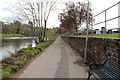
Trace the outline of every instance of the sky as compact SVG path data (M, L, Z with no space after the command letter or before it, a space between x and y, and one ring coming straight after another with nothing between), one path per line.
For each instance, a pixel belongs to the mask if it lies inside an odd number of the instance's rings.
M62 12L62 9L64 9L64 2L67 1L72 1L76 2L78 1L82 2L83 1L87 1L85 0L60 0L59 5L58 3L58 7L59 9L51 13L51 14L48 21L47 27L50 28L55 27L59 27L60 22L59 22L58 18L58 14ZM19 1L17 0L0 0L0 20L6 21L5 20L9 21L8 17L12 17L13 16L10 10L11 9L11 5L14 5L16 1ZM94 15L95 15L104 10L120 1L120 0L88 0L90 1L92 5L92 9L94 9L93 11ZM118 6L114 6L116 7L110 9L110 10L107 11L107 19L108 19L118 16ZM111 21L107 23L107 29L116 28L118 27L118 19ZM104 13L100 15L95 18L95 23L100 22L105 20L104 15L105 17ZM101 29L101 27L104 27L104 24L99 25L92 27L95 29Z

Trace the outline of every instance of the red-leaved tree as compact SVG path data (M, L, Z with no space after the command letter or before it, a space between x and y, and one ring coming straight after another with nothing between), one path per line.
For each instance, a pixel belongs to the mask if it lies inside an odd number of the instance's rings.
M60 13L58 17L61 23L60 25L60 29L62 27L66 29L65 33L67 31L74 31L71 29L75 29L77 33L79 26L80 28L82 24L85 23L86 23L87 19L87 5L88 7L87 3L81 2L83 3L79 2L75 3L71 1L67 2L66 2L65 6L66 4L66 7L63 11L63 13ZM92 12L91 5L90 3L89 12L89 24L91 24L92 19L93 15Z

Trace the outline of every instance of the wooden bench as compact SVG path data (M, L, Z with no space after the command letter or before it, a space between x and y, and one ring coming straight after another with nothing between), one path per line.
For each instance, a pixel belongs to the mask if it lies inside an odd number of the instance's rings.
M96 64L92 62L93 63L90 63L89 67L90 67L88 75L88 80L89 80L90 76L92 75L98 80L120 80L120 64L116 64L118 63L112 61L109 59L107 58L109 57L107 57L104 62L103 64ZM94 66L101 67L97 69L96 69L92 67Z

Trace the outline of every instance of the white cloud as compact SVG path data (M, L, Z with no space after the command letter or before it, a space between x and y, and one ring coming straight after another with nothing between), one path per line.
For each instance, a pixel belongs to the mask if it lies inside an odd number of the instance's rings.
M94 15L104 10L118 2L120 1L118 0L90 0L91 4L92 2L92 7L94 10ZM8 9L8 11L6 10L2 10L6 8L11 7L11 5L12 5L17 1L21 1L19 0L0 0L0 20L1 20L5 17L11 17L12 15L10 11ZM49 18L47 27L51 27L55 26L53 27L59 26L58 14L61 12L62 12L62 10L58 10L56 11L55 11L51 14ZM117 16L118 16L118 7L116 7L112 9L107 12L107 19ZM115 20L111 22L109 22L107 23L107 27L108 29L111 28L117 27L118 21L119 20ZM58 8L62 9L64 8L64 4L61 4L65 1L70 1L68 0L60 0L60 3L58 4ZM103 21L104 19L104 12L101 16L97 17L96 18L96 22ZM101 29L99 28L105 25L104 24L100 24L102 25L99 25L93 28L97 29L95 28L97 28ZM69 0L72 1L76 2L79 1L81 2L82 1L88 1L86 0Z
M4 18L11 17L12 17L12 14L10 10L12 7L12 5L18 0L0 0L0 20L4 20Z
M106 9L115 4L120 1L118 0L88 0L91 2L92 6L93 10L94 9L93 13L94 11L94 15L95 15ZM107 19L113 18L117 16L118 16L118 6L116 6L107 11ZM49 22L49 26L50 25L49 27L55 25L53 26L59 26L59 20L56 18L58 18L58 14L53 14L55 15L51 15ZM107 23L107 29L116 28L118 28L118 19L108 22ZM105 13L103 13L97 17L96 16L96 20L95 23L100 22L105 20ZM95 28L93 29L102 29L100 28L105 26L105 23L101 24L93 27ZM75 1L73 2L82 1L88 1L86 0L61 0L64 1Z
M94 10L94 15L95 15L110 7L120 1L118 0L90 0L91 3L92 1L92 6ZM118 5L116 5L116 6L110 9L106 12L107 16L107 19L110 19L118 16ZM113 20L109 22L107 22L107 29L118 28L118 19L114 20ZM106 20L105 19L105 13L102 13L102 14L96 17L95 20L96 18L96 23L99 22ZM102 29L100 28L105 26L105 23L103 23L103 24L95 26L94 28L97 29Z

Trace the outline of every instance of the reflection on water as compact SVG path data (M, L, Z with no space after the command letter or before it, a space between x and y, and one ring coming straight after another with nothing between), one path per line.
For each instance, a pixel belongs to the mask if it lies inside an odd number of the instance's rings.
M9 57L11 55L8 53L13 53L17 50L21 49L22 48L27 48L29 46L35 47L36 45L34 41L35 40L29 39L31 38L27 38L23 37L25 38L21 37L13 37L15 38L12 37L10 38L3 38L2 41L2 45L0 47L0 55L3 55L1 56L0 57L0 59L2 59L6 57Z

